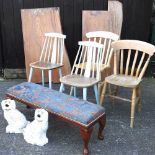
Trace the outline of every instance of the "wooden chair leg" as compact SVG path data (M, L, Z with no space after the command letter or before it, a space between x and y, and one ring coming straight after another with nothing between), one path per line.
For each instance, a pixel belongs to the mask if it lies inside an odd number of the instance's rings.
M30 70L28 81L29 82L31 82L33 73L33 67L31 67Z
M99 96L98 91L97 84L93 86L95 95L96 101L99 106Z
M76 97L76 87L72 87L74 88L74 97Z
M73 93L73 86L71 86L70 95L71 97Z
M42 70L42 84L44 87L44 70Z
M60 78L62 77L62 69L60 68L58 68L58 70Z
M62 93L64 89L64 85L65 84L61 83L59 91L60 92Z
M106 122L106 115L102 116L99 120L99 125L98 138L99 140L103 140L104 139L103 130L105 126Z
M50 70L48 71L49 77L49 88L52 89L52 70Z
M132 96L131 109L131 114L130 127L133 128L134 124L134 117L135 113L136 99L136 88L134 88L133 91Z
M58 68L58 70L60 78L62 78L62 69L60 68ZM65 87L63 85L63 91L65 91Z
M93 128L88 129L80 128L80 133L84 143L83 153L84 155L88 155L89 153L89 151L88 146L91 135Z
M83 100L87 100L87 88L83 88Z
M105 95L106 91L107 82L105 82L101 93L100 101L100 105L102 105Z

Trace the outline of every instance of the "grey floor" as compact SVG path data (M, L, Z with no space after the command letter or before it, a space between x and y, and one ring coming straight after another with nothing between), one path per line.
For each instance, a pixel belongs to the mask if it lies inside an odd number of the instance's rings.
M105 99L104 105L106 109L107 121L105 131L105 137L104 141L97 140L97 132L98 126L96 125L93 132L90 142L90 150L92 155L155 155L155 88L155 79L148 78L143 80L142 87L142 110L140 113L136 112L135 121L135 125L134 129L129 128L130 104L125 102L116 100L114 105L112 104L112 100L108 98ZM49 120L49 127L47 135L49 139L49 143L43 147L33 146L25 142L23 138L22 134L5 134L5 128L7 124L4 119L2 111L0 107L0 155L80 155L82 152L82 141L79 132L78 128L61 121L56 118L50 117ZM5 95L5 91L10 87L18 83L20 83L25 80L6 80L0 82L0 99L3 100ZM28 109L23 105L17 102L17 108L26 115L27 119L31 121L33 120L34 109ZM120 89L120 95L130 96L130 90ZM94 97L92 89L89 89L89 101L94 102ZM58 90L59 84L54 84L54 89ZM81 96L81 91L79 90L77 95Z

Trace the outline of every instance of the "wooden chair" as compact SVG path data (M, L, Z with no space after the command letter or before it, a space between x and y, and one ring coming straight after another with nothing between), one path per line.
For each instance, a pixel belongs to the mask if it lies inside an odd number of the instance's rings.
M102 66L101 61L102 63L102 59L103 45L95 42L87 41L81 41L77 44L79 44L79 48L76 56L72 70L70 75L65 76L61 78L60 79L61 84L60 88L60 92L64 91L63 90L64 84L71 86L74 88L74 96L76 96L76 87L84 88L83 89L83 99L86 100L87 100L87 88L91 86L95 87L94 88L97 104L99 104L98 93L97 85L100 80L100 71Z
M100 92L100 88L104 83L104 77L106 76L105 74L108 69L110 69L111 65L112 51L111 44L113 41L117 41L119 39L119 35L116 34L111 32L105 31L93 31L95 32L90 32L86 33L86 37L90 40L88 41L94 41L100 43L104 45L102 56L102 60L101 71L100 70L101 74L101 81L99 83L99 90Z
M49 88L52 88L52 70L54 69L58 69L59 73L59 76L62 77L62 72L61 68L63 65L63 60L64 44L64 40L66 37L65 35L58 33L45 33L45 38L42 50L39 61L34 62L30 64L30 72L28 81L31 82L33 71L33 69L40 69L42 72L42 84L44 87L44 71L47 70L48 70L49 78Z
M133 89L132 90L132 96L131 100L119 97L112 94L107 95L109 96L118 99L122 99L122 100L131 102L131 116L130 127L133 128L134 122L134 117L136 104L138 104L139 110L141 109L140 89L140 84L142 80L142 78L149 63L150 57L154 54L155 50L155 46L145 42L134 40L121 40L112 43L112 47L114 50L114 74L105 78L105 83L101 93L100 104L102 105L104 97L105 97L106 89L107 84L111 84L115 86L119 86L129 88ZM118 54L120 51L120 60L118 64L117 62Z

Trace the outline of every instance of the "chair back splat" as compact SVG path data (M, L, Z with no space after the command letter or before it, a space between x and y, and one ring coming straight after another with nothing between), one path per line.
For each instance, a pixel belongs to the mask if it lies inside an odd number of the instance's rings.
M58 33L45 33L45 38L42 50L40 57L40 61L43 62L47 62L55 64L63 64L63 58L64 44L64 40L66 37L65 35Z
M87 38L89 38L89 41L92 41L100 43L104 45L102 54L101 58L102 56L102 64L104 64L106 66L110 66L110 62L112 55L112 51L113 49L111 48L111 44L113 41L117 41L119 39L119 35L116 34L111 32L105 31L95 31L93 32L88 32L86 35Z
M79 74L81 76L95 78L99 80L100 78L101 63L103 58L102 59L103 50L103 46L102 44L90 41L80 41L79 43L78 41L79 47L74 63L71 73L71 75L76 74L76 75Z
M115 75L120 74L128 76L133 76L139 79L139 80L142 79L143 76L149 63L151 57L154 53L155 51L155 47L152 45L148 43L142 41L134 40L121 40L112 43L112 47L114 50L114 73ZM118 55L118 51L120 54L120 59L119 63L117 63Z
M60 33L56 33L50 32L52 33L45 33L45 37L42 50L41 53L39 61L33 62L30 65L30 72L28 81L31 82L33 73L34 68L35 69L40 69L42 73L41 75L42 77L42 84L44 87L44 71L47 70L48 70L49 84L49 88L52 88L52 71L53 69L57 69L59 73L59 76L62 77L62 71L63 63L64 45L64 40L66 37L67 36Z

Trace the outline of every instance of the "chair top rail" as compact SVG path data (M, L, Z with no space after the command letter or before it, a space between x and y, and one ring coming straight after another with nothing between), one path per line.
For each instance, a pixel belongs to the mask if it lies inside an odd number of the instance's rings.
M104 38L110 39L114 41L115 41L119 39L119 35L116 34L111 32L105 31L93 31L95 32L90 32L86 33L86 37L89 38L99 37Z
M152 56L154 54L155 50L155 46L146 42L137 40L118 40L120 41L116 41L111 44L112 48L114 48L114 50L127 49L136 50L144 52Z
M60 33L50 32L49 33L45 33L45 36L48 37L55 37L59 38L66 39L66 35Z

